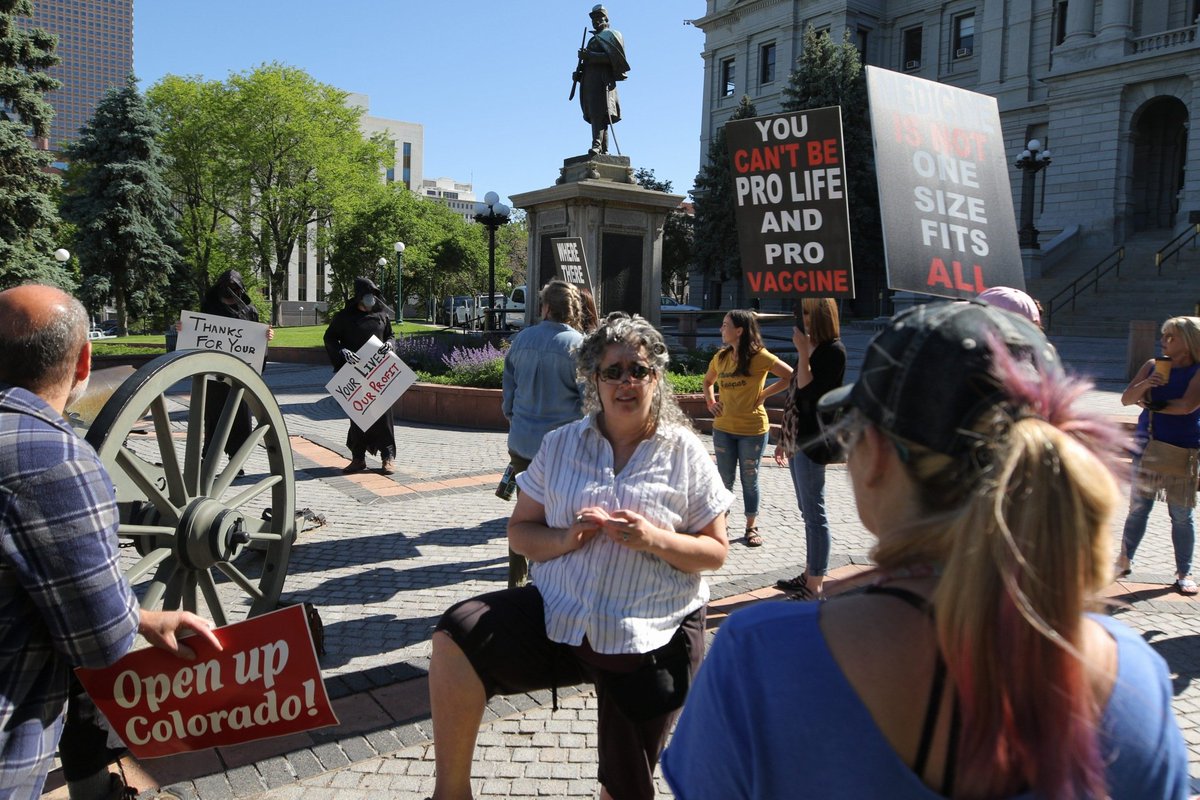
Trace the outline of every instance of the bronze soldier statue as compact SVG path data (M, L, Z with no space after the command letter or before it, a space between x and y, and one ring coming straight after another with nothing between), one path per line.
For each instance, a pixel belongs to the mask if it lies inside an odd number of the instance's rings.
M626 79L630 67L626 59L622 35L610 27L607 12L603 5L597 4L590 12L593 30L592 38L578 51L579 63L572 79L580 85L580 103L584 119L592 125L592 141L588 155L607 154L608 127L621 119L616 82Z

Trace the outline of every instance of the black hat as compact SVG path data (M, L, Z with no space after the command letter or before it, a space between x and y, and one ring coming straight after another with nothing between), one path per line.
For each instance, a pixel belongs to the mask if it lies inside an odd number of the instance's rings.
M901 438L943 454L958 455L979 436L970 433L983 414L1006 402L1007 396L999 379L992 372L992 354L988 340L1003 344L1018 361L1026 362L1040 374L1063 371L1058 354L1037 327L1022 317L976 301L946 301L919 305L900 314L869 343L858 381L826 393L817 404L824 415L851 407L858 409L878 427Z
M228 286L233 288L239 293L244 293L244 284L242 276L240 272L233 269L222 272L217 278L216 285L221 286Z
M361 300L365 295L372 294L381 297L380 291L375 283L367 277L357 277L354 281L354 296L356 301Z

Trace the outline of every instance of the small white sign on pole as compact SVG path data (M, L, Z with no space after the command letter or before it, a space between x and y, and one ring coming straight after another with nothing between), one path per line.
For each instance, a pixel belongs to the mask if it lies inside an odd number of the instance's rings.
M260 323L214 315L183 311L181 315L181 326L176 345L176 350L200 350L230 354L243 361L261 374L266 360L268 325Z
M360 360L355 364L346 363L326 385L326 389L345 411L352 423L365 431L381 417L417 379L416 373L394 353L382 349L382 342L373 336L356 352Z

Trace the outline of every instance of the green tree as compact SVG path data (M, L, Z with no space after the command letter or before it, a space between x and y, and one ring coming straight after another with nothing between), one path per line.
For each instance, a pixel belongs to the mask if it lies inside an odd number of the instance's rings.
M109 89L84 127L80 139L67 150L71 164L63 206L64 216L76 226L76 242L86 301L95 309L111 296L115 304L119 332L127 332L130 315L139 318L156 315L160 327L183 300L188 300L187 286L182 263L175 246L176 236L167 187L163 177L166 162L156 140L160 130L156 118L147 106L131 74L123 87Z
M61 229L55 198L58 179L47 170L53 158L50 153L36 149L28 134L40 139L47 137L53 111L43 96L61 85L45 71L60 61L55 53L58 38L39 29L21 29L14 24L14 17L32 15L32 0L0 0L0 290L30 280L71 288L73 284L69 271L53 259L53 251L59 246Z
M229 203L235 181L230 173L221 138L223 86L221 82L167 75L146 92L147 103L161 120L162 131L158 141L170 164L164 175L170 190L171 204L177 218L183 256L190 268L190 277L196 297L203 297L209 288L212 277L238 265L232 257L234 249L232 224L222 211Z
M694 200L693 259L707 280L719 283L740 278L742 273L739 245L734 212L735 205L734 190L725 130L722 125L710 143L705 162L696 178L692 193ZM739 105L731 117L731 121L758 116L756 109L748 96L743 96ZM720 297L713 297L709 302L719 305ZM739 302L742 291L739 280Z
M819 33L810 25L805 33L802 52L784 90L784 111L795 111L832 106L841 106L845 171L854 262L856 298L854 305L856 312L866 315L878 314L877 297L886 290L881 226L865 76L858 50L851 42L848 30L840 44L834 43L827 32Z
M664 222L661 271L661 288L665 293L674 294L687 283L688 272L693 256L693 232L692 216L679 207L670 212ZM653 169L639 168L634 172L634 179L643 188L670 194L673 190L672 181L657 179Z
M229 78L223 105L225 122L221 137L231 176L241 182L244 190L223 201L222 210L245 240L259 272L270 279L273 321L279 322L279 305L286 295L287 266L300 238L309 235L310 228L322 231L331 223L340 197L368 190L379 181L380 169L388 153L377 142L365 139L357 127L361 110L345 106L346 92L318 82L302 70L278 64L270 64Z
M167 77L149 91L155 104L168 109L166 139L171 154L179 159L170 177L184 227L189 257L200 289L220 265L251 265L269 287L273 320L278 321L280 303L286 298L288 264L302 238L320 251L330 246L331 228L340 209L353 205L346 198L369 193L377 184L388 149L378 140L364 139L358 127L361 110L345 106L346 92L318 82L301 69L275 63L231 76L220 85L197 78Z

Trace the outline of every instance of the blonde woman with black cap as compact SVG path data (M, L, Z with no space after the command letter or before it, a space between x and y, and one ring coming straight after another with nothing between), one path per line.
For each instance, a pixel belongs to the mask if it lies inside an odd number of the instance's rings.
M823 396L820 409L847 415L837 427L847 446L849 475L861 521L878 540L871 554L878 566L863 592L818 603L763 603L735 614L721 626L663 759L663 771L678 800L794 797L809 792L827 798L1185 798L1188 794L1188 754L1172 714L1172 684L1163 661L1133 630L1093 610L1110 579L1109 524L1121 497L1113 473L1123 441L1115 426L1081 411L1075 403L1087 387L1067 377L1052 346L1027 319L975 302L936 302L901 313L868 347L858 382Z

